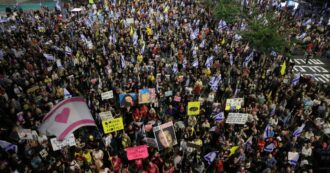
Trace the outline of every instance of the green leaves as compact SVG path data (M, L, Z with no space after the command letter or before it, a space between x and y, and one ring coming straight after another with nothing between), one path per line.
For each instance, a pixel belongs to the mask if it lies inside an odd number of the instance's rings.
M240 4L233 0L219 0L219 1L215 7L213 11L215 15L216 19L222 19L226 21L227 23L232 24L239 20L240 10Z

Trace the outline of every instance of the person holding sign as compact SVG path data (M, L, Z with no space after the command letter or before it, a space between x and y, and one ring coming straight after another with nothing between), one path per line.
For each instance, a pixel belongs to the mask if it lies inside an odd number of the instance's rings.
M172 146L173 144L173 139L171 133L167 130L163 130L159 132L157 137L159 141L163 148L168 148Z

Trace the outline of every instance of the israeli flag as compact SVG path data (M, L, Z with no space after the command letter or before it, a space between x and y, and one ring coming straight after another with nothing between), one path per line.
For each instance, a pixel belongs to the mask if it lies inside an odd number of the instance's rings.
M252 139L253 139L251 135L246 141L245 144L246 145L252 146L253 142Z
M221 75L219 76L214 76L210 79L209 84L210 85L212 90L215 92L217 91L219 83L220 83L221 79Z
M87 42L87 39L84 34L80 34L80 38L83 42Z
M243 64L246 68L247 66L251 60L253 60L254 55L254 51L252 51L245 59Z
M233 54L230 54L230 61L231 67L233 65L234 61L234 59Z
M293 133L294 138L295 137L299 137L303 131L303 130L305 126L305 124L302 124L301 126L296 129Z
M183 64L182 64L184 69L186 69L187 63L187 59L185 57L183 60Z
M217 157L218 151L214 151L212 152L211 152L205 155L204 158L208 163L210 166L212 163L215 159Z
M136 32L136 30L133 35L132 41L134 46L138 45L138 36Z
M175 74L179 73L178 72L178 67L177 63L174 63L172 68L172 72Z
M205 63L205 66L208 68L210 68L213 63L213 56L209 56L211 57L208 57Z
M272 137L273 137L274 133L272 130L270 125L268 124L265 129L265 130L263 134L263 138L266 139Z
M225 21L224 20L220 20L218 24L218 29L223 29L227 28L227 25Z
M56 8L60 11L61 11L60 0L55 0L56 4Z
M199 46L202 48L206 47L205 46L205 39L203 39Z
M264 148L264 151L269 152L273 152L273 151L276 147L274 143L272 143L268 145Z
M65 54L68 55L72 55L72 51L70 47L66 46L65 47Z
M197 38L199 31L199 29L194 30L196 31L191 31L190 38L191 40L195 40Z
M301 74L299 73L297 74L295 74L295 76L293 80L291 81L291 85L294 86L298 84L300 79Z
M211 127L209 131L212 132L214 132L216 130L216 126L212 126L214 127Z
M51 61L55 61L55 57L53 55L44 53L43 55L47 60Z
M126 67L126 63L125 59L123 55L121 55L121 65L122 69L125 69Z
M0 146L3 150L7 152L10 151L15 151L13 152L17 153L18 149L17 145L10 143L6 141L0 140Z
M199 65L198 59L195 59L192 64L193 67L197 68Z
M294 167L297 163L299 159L299 153L297 152L288 152L288 162L290 165L294 165Z
M72 96L66 88L64 88L64 99L71 98Z
M214 120L215 118L215 122L220 122L224 120L225 119L224 112L218 112L220 113L216 114Z

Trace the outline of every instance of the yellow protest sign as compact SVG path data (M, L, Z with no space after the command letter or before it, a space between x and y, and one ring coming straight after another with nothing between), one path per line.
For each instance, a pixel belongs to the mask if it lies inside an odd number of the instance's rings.
M103 129L105 134L106 134L117 131L124 129L123 120L121 116L120 118L116 118L108 120L103 120L102 123Z
M200 102L198 101L194 102L188 102L188 108L187 113L189 116L194 115L199 115L200 113Z
M89 4L94 4L94 0L89 0Z

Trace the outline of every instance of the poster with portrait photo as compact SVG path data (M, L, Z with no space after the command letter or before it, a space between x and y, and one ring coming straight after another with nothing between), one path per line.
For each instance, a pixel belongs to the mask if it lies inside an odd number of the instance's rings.
M153 130L157 144L159 152L161 150L175 146L177 144L177 140L175 132L173 125L173 122L169 122L164 124L163 124L159 126L153 127Z
M126 107L126 108L134 106L137 102L137 95L134 93L127 93L129 94L123 93L125 94L119 94L119 97L120 107Z

